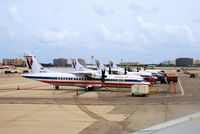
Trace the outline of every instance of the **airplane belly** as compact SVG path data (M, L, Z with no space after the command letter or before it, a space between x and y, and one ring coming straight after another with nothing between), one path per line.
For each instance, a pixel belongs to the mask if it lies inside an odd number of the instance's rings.
M143 83L137 83L139 82L133 83L125 82L121 83L117 82L106 82L102 85L106 87L120 88L131 88L132 85L138 85L136 84L145 85L147 84Z
M61 80L63 81L59 80L49 80L51 81L47 80L39 80L39 81L54 85L67 86L79 86L84 87L90 85L94 86L95 87L101 87L102 86L100 82L92 81L87 82L89 81L69 81Z

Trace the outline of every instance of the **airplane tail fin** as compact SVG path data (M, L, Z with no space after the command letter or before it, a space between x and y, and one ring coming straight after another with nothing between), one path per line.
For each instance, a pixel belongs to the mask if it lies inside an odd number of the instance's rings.
M96 60L97 71L98 70L105 70L106 69L102 62L100 60Z
M79 63L77 59L72 59L72 67L77 71L84 71L88 70L88 69L84 67L84 66Z
M117 66L114 62L110 61L110 67L115 69L118 68Z
M24 56L25 62L28 69L32 71L32 73L43 73L47 72L47 68L46 70L41 64L37 62L36 58L31 54L29 53L25 53Z

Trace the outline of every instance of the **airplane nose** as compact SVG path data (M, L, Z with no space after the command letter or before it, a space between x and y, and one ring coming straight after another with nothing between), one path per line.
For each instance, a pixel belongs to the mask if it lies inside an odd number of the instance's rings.
M22 74L21 76L25 78L28 78L30 76L26 74Z

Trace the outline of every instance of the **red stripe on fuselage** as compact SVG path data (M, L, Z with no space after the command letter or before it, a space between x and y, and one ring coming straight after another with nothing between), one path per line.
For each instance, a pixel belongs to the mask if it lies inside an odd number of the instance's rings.
M135 84L132 83L112 83L108 82L102 83L99 81L100 82L94 81L88 81L90 82L86 81L72 81L74 82L70 81L50 81L40 80L38 81L44 82L49 84L58 85L70 85L68 86L73 85L78 86L82 85L80 86L85 86L89 85L101 87L101 86L114 87L130 87ZM143 84L141 85L145 85L147 84ZM136 84L138 83L134 83Z
M82 85L83 86L88 85L101 86L101 82L89 81L91 82L86 81L82 82L83 81L50 81L40 80L38 81L44 82L50 84L52 84L57 85L55 84L64 85L70 85L68 86L73 85L78 85L78 86Z

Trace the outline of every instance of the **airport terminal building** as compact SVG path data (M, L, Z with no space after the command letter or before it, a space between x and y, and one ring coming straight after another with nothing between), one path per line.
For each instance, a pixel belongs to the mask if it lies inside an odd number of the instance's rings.
M194 62L193 58L177 58L176 61L176 66L191 66L195 63Z

